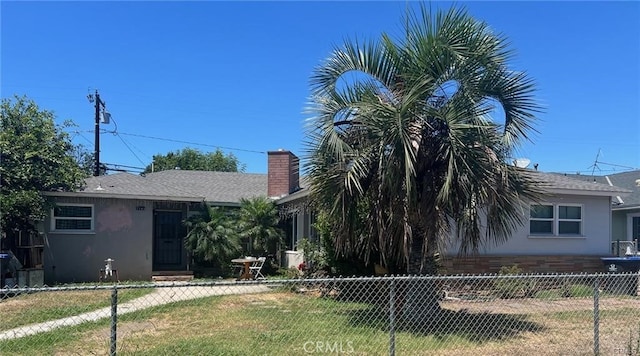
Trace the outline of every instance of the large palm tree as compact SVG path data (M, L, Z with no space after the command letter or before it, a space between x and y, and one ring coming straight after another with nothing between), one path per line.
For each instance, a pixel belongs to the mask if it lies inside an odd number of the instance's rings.
M530 136L539 107L533 99L534 84L524 73L507 68L512 55L503 36L492 32L486 23L474 19L463 9L454 8L432 15L423 5L418 12L409 12L404 22L404 33L397 41L384 33L378 41L348 41L334 52L312 75L311 117L308 122L308 172L312 200L316 207L330 216L337 253L378 259L392 271L419 274L433 273L434 258L448 242L456 242L463 254L476 251L485 243L501 243L525 220L521 202L536 199L540 192L532 178L522 170L509 164L519 145ZM500 109L504 118L491 117Z

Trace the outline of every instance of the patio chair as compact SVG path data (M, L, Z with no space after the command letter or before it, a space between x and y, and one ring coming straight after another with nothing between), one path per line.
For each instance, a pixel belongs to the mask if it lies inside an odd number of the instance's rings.
M259 257L256 262L253 263L250 267L250 271L253 276L254 279L262 278L263 279L265 278L261 271L266 260L266 257Z

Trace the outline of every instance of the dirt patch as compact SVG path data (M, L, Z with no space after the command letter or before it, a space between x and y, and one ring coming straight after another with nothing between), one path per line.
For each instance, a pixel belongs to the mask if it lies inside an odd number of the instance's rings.
M261 293L263 294L255 295L248 294L246 295L239 295L232 298L227 299L217 305L217 309L221 309L225 310L231 308L240 308L245 307L248 305L258 305L266 303L284 304L288 301L294 297L291 295L280 293Z
M466 310L470 312L484 312L506 314L529 314L550 313L568 311L591 311L595 308L593 299L587 298L570 298L554 300L537 299L529 298L523 298L521 299L504 299L485 301L446 300L441 302L441 307L452 310ZM625 308L640 308L640 300L634 299L604 298L600 300L599 310L617 310Z

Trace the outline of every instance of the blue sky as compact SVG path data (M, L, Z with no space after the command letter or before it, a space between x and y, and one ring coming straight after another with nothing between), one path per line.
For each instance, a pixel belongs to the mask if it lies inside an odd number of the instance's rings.
M97 88L116 124L101 125L101 162L137 167L149 165L153 155L190 147L207 152L218 147L237 156L249 172L266 173L266 151L284 148L304 157L304 121L311 73L345 38L376 38L383 32L399 36L405 7L418 7L418 2L100 2L0 2L1 29L0 95L4 98L17 94L31 97L43 108L54 111L60 121L71 118L78 126L73 140L93 150L93 108L85 96ZM538 84L537 98L546 108L540 116L532 143L524 145L516 155L529 158L545 171L590 173L598 156L597 173L610 173L640 167L640 2L478 2L460 2L469 12L509 38L517 54L512 69L526 71ZM447 2L432 2L433 8L450 6Z

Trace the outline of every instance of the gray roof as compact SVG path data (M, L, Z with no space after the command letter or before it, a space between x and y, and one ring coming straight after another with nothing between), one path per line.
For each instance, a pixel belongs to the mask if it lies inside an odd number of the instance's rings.
M225 203L237 203L243 198L250 198L267 195L267 174L258 174L230 172L195 171L181 170L168 170L147 174L145 178L148 182L160 184L178 190L185 191L192 195L204 197L204 200L208 202Z
M640 170L635 170L631 171L605 175L571 175L573 178L585 181L596 182L609 185L610 184L625 189L629 192L622 197L622 203L614 207L614 209L637 207L640 207Z
M630 192L629 190L614 185L587 179L579 179L579 176L567 174L533 171L534 175L540 182L544 184L547 189L551 191L576 192L581 192L596 195L607 195L614 196L617 194L626 194Z
M140 176L128 173L119 173L89 178L85 180L86 186L77 192L54 192L49 195L68 196L76 196L160 200L185 201L203 201L225 205L226 204L234 205L239 203L241 199L267 195L267 175L229 172L192 171L182 170L168 170Z
M132 198L160 200L197 201L202 201L205 196L196 194L178 187L173 187L157 182L151 182L145 177L128 173L117 173L115 174L86 178L84 188L76 192L64 194L58 193L54 193L54 195L65 195L84 196L99 197Z
M572 175L557 173L549 173L531 170L525 170L529 173L538 181L545 190L550 193L554 193L580 195L589 195L616 196L619 194L628 194L630 190L608 184L595 182L592 180L577 179ZM300 190L293 193L278 200L278 203L291 203L303 198L309 194L308 183L307 177L304 177L304 185Z
M177 170L166 170L141 176L127 173L122 173L88 178L84 189L71 193L51 193L55 195L65 195L103 197L136 198L159 200L200 201L221 204L237 204L241 199L267 195L267 174L255 174L247 173ZM640 206L640 188L636 184L636 180L640 178L640 171L635 171L610 175L609 177L585 176L534 171L528 171L552 193L591 195L624 196L624 204L617 207ZM296 200L305 197L308 193L306 177L301 177L305 187L289 196L282 198L282 203Z

